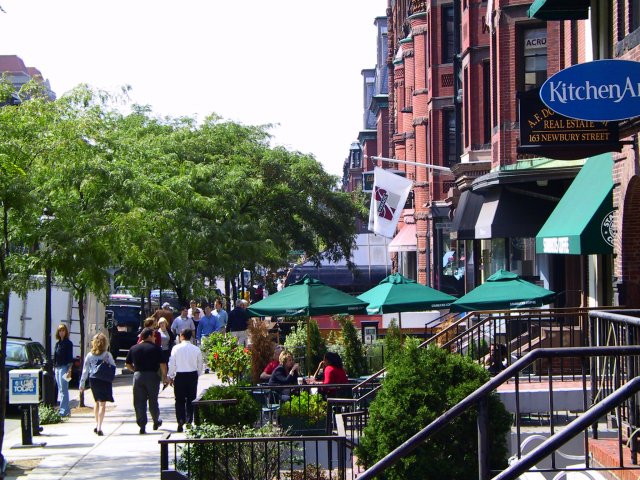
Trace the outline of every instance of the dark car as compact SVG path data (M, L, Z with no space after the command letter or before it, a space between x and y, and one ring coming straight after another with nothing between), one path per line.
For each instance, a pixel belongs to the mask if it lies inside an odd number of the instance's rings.
M142 312L139 304L125 302L118 304L113 304L106 306L107 324L110 336L110 350L115 359L118 356L121 350L127 350L132 346L136 344L138 335L142 322Z

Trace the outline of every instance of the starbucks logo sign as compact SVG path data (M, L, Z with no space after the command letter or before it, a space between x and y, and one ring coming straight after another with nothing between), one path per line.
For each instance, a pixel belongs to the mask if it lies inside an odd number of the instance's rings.
M606 215L602 222L601 227L601 233L604 240L607 244L613 247L613 243L615 238L617 234L617 228L615 224L615 219L613 210Z

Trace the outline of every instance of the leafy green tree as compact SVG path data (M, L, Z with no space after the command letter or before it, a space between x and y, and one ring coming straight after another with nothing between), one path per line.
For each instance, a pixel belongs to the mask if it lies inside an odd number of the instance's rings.
M349 376L354 377L358 377L367 372L366 359L363 345L359 333L356 329L353 322L353 317L348 315L338 315L334 318L337 318L342 328L342 339L344 350L343 365Z
M386 331L386 334L384 338L384 361L385 365L389 364L397 354L402 352L403 345L401 332L394 317L390 322Z
M402 352L396 355L388 366L383 387L370 406L368 423L356 451L359 461L367 467L379 460L489 380L489 374L466 356L451 354L435 346L426 349L418 347L419 343L416 339L407 338ZM478 477L476 411L469 410L385 472L386 479L441 479L444 471L448 479L463 480ZM506 436L510 429L511 417L495 394L489 397L488 446L490 468L501 468L505 466L508 452Z

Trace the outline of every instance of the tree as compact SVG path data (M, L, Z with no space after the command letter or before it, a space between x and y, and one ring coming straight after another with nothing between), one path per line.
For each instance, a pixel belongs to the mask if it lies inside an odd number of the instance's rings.
M336 317L342 328L342 339L344 350L343 364L345 369L351 377L358 377L366 373L366 360L363 345L360 337L354 325L352 316L346 315L337 315Z
M370 466L390 452L489 380L489 374L466 356L451 354L434 345L428 349L419 348L417 339L407 338L402 352L396 355L388 366L383 387L370 406L368 423L356 451L359 461L366 466ZM462 480L478 477L476 411L471 409L459 417L387 471L384 477L390 479L440 479L445 471L447 479ZM490 468L501 468L505 466L508 452L506 437L510 429L511 417L495 394L489 397L488 446Z

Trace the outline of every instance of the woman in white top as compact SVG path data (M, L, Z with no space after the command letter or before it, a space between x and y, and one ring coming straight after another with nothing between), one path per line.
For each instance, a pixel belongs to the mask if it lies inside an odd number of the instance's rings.
M105 362L116 367L112 354L108 351L108 341L106 337L103 333L98 333L93 338L91 343L92 347L90 352L85 357L82 375L79 384L80 392L84 392L86 382L90 374L96 371L100 363ZM114 402L112 390L112 382L95 378L90 378L90 387L95 401L94 412L96 424L93 432L102 437L102 425L106 409L106 402Z
M175 335L168 327L168 321L162 316L158 321L158 330L160 334L161 340L161 345L164 361L168 364L172 348L175 342Z

